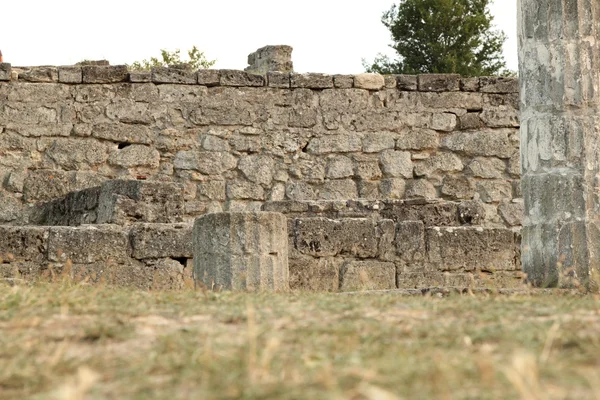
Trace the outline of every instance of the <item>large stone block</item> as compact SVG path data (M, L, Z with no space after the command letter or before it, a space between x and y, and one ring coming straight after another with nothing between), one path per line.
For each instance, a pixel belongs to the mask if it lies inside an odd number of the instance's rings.
M257 212L208 214L196 219L193 230L195 280L209 289L286 291L289 287L288 247L287 223L284 214L268 212Z
M128 79L128 73L127 66L123 65L114 66L94 65L84 65L82 68L82 77L83 83L107 83L126 82Z
M152 82L159 83L187 84L196 84L198 81L197 77L197 73L189 69L181 68L154 67L152 70Z
M253 87L255 86L260 87L265 86L265 77L261 75L254 74L242 71L232 70L220 70L220 86L227 86L244 87L244 86Z
M41 262L46 259L48 247L48 228L36 227L23 227L0 225L0 264L3 262L10 262L14 260Z
M370 260L368 261L350 261L344 264L341 269L341 291L376 290L396 289L396 267L394 263L390 262L383 262Z
M460 91L460 75L456 74L424 74L418 75L418 91L428 92Z
M31 67L19 73L19 80L30 82L44 83L59 82L59 73L57 67L45 66L41 66L39 67Z
M49 228L48 244L48 260L62 262L69 260L74 263L89 264L101 261L111 261L117 263L126 262L130 260L131 251L128 234L127 230L120 226L108 225L86 225L78 227L53 227Z
M131 228L130 237L133 252L132 257L137 259L160 258L192 258L193 254L192 237L192 226L183 224L136 224Z
M337 257L321 257L317 258L303 255L297 255L289 258L290 289L294 290L328 292L337 292L340 287L340 268L344 259Z
M436 227L427 229L426 233L427 237L428 261L435 268L441 271L473 271L477 270L493 272L497 270L517 270L520 266L520 238L513 230L505 228L493 228L469 227L445 228Z
M291 73L291 88L298 88L321 89L333 88L333 76L325 74L315 73L307 73L303 74Z

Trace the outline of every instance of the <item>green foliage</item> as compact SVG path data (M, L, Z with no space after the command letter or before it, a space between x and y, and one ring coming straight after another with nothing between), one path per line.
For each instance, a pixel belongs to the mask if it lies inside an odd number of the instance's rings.
M187 51L189 60L181 60L180 50L170 51L163 49L160 50L161 54L160 58L152 57L148 60L137 61L127 66L131 70L149 70L153 67L166 67L184 64L189 64L192 70L211 68L216 62L216 60L208 60L203 52L199 51L197 47L193 46L191 50Z
M504 75L511 73L505 69L506 65L502 55L502 46L507 37L503 32L492 29L493 17L490 13L488 7L490 0L400 0L399 4L394 4L382 17L383 24L390 30L393 41L392 47L399 56L395 61L381 54L370 64L363 60L363 65L368 72L409 74L428 73L456 73L467 76Z

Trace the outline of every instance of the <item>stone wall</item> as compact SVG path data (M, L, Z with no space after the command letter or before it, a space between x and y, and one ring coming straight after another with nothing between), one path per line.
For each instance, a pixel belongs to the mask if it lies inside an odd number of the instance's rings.
M193 72L182 69L157 68L151 72L128 73L123 66L39 67L11 71L9 64L0 64L0 223L18 225L36 223L36 204L52 201L72 191L100 186L107 179L122 178L175 183L183 187L182 219L185 223L209 211L259 209L267 201L437 198L452 201L475 200L485 209L484 226L519 226L522 205L519 187L518 85L515 79L493 78L462 78L452 75L388 76L359 75L355 76L269 72L264 76L229 70L206 70Z

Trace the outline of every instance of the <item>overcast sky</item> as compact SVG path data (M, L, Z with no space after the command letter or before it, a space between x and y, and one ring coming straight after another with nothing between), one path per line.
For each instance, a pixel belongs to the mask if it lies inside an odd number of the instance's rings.
M5 61L17 66L34 65L67 65L86 59L108 59L113 66L159 55L160 48L186 50L195 45L205 52L208 58L217 60L216 68L244 69L247 64L247 54L267 44L286 44L294 47L293 58L295 70L300 72L347 73L363 73L361 58L372 60L377 53L394 54L389 50L390 38L389 31L381 24L381 15L395 3L389 0L350 1L336 0L305 0L298 2L275 0L172 0L161 2L130 0L40 0L16 1L4 0L1 7L0 46ZM509 36L504 48L505 58L510 69L517 70L516 18L516 0L494 0L491 10L496 26Z

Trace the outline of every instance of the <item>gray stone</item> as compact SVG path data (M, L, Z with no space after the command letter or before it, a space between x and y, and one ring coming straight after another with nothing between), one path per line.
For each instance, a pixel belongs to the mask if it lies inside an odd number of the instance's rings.
M100 261L120 263L130 260L131 250L127 233L122 227L111 225L89 225L78 227L52 227L49 229L48 244L48 260L64 262L68 260L74 263L89 264Z
M473 181L467 177L463 176L446 176L443 181L443 184L441 189L441 193L454 199L472 199L475 192L475 185Z
M462 79L461 77L460 85L461 91L468 92L478 92L480 87L480 78L478 77L463 77Z
M196 84L198 81L196 72L186 69L177 68L157 67L153 67L151 71L152 75L152 82L159 83L189 84Z
M361 148L361 139L355 135L328 135L319 138L315 138L310 141L307 148L308 152L314 154L320 154L344 152L358 152Z
M425 224L421 221L401 221L396 224L396 233L394 242L396 250L396 254L400 257L400 259L408 263L423 262L427 252L425 240Z
M197 80L198 84L209 87L216 86L220 85L220 70L205 69L201 69L197 71Z
M506 77L480 77L480 91L486 93L519 93L519 82L518 78Z
M192 258L193 254L192 237L192 226L183 224L135 224L130 231L130 238L132 249L132 257L137 259L160 258Z
M374 90L382 90L385 86L385 81L383 76L379 74L369 73L359 74L354 76L354 87L359 89Z
M213 200L222 201L226 200L226 185L225 181L208 181L199 183L197 189L197 193L201 200Z
M406 183L404 179L398 178L392 178L388 179L385 179L381 181L379 189L383 198L388 199L402 199L405 197L406 187Z
M431 199L437 197L437 191L433 184L428 181L424 179L413 179L408 181L406 190L405 197L410 199L413 198L418 198Z
M413 178L413 164L410 152L387 150L381 153L380 161L382 170L385 176L392 177Z
M108 162L113 165L126 168L139 167L158 168L160 161L160 155L157 150L149 146L132 144L114 152L108 157Z
M59 73L57 67L41 66L39 67L31 67L19 73L19 80L23 81L32 82L46 83L57 82L59 81Z
M477 184L477 191L480 195L482 200L487 203L504 201L505 200L512 200L512 187L511 183L503 180L488 180L486 181L479 181Z
M98 140L90 139L73 139L61 138L53 141L51 145L46 150L44 154L59 166L67 170L88 169L103 163L107 160L108 156L106 146Z
M365 157L361 157L355 156L355 175L361 180L366 180L368 181L377 180L382 177L382 173L377 159L370 159Z
M472 112L464 115L459 118L459 125L461 130L474 129L482 129L485 125L478 112Z
M269 45L258 49L256 52L252 53L248 56L248 62L249 66L244 69L249 72L260 74L265 74L272 71L283 72L293 72L293 63L291 57L293 49L291 46L283 45Z
M47 256L48 242L48 228L44 227L23 227L0 225L0 259L0 263L15 260L41 262L45 260Z
M418 75L418 90L425 92L433 92L456 91L460 91L460 75L456 74L428 74L424 75Z
M220 86L249 87L260 87L265 86L265 77L261 75L258 75L242 71L232 70L220 70Z
M354 76L352 75L334 75L333 77L334 83L334 87L337 88L348 89L353 87L354 85Z
M234 200L266 200L265 189L259 184L254 183L246 181L238 180L239 181L228 182L226 187L227 199Z
M502 160L495 158L491 158L477 157L469 164L468 169L472 174L473 176L482 178L491 179L495 179L502 178L506 169L506 163Z
M319 198L326 200L354 199L358 198L358 192L356 184L353 180L347 179L338 180L326 181L323 185L321 189L319 194Z
M130 71L128 77L129 75L129 81L133 83L145 83L152 82L152 72L150 71Z
M267 155L249 155L240 158L238 165L239 170L243 173L246 178L252 182L267 186L271 184L273 179L273 175L275 168L275 164L273 158Z
M211 175L220 175L224 172L233 169L237 166L237 160L234 156L227 152L216 152L212 151L208 152L186 151L179 151L175 156L173 163L175 168L183 170L196 170L204 174Z
M335 292L339 291L340 285L340 268L343 260L338 258L332 257L315 258L310 256L295 255L290 257L289 262L290 288L293 290L310 291L327 292Z
M333 78L331 75L315 73L310 73L302 74L292 73L291 76L291 86L289 87L296 88L323 89L332 88L334 87L333 82Z
M58 82L65 83L82 83L82 71L81 67L77 66L62 66L58 68Z
M82 77L83 83L108 83L127 82L128 74L127 66L123 65L115 66L87 65L84 65L82 68Z
M522 201L514 201L510 202L506 201L501 204L498 208L499 213L508 226L519 226L522 224L524 211L524 205Z
M439 172L458 172L463 170L464 166L460 158L451 153L438 153L423 161L416 163L414 169L415 176L423 176L430 177Z
M0 81L10 81L11 79L12 73L11 75L12 70L11 65L10 63L0 63Z
M290 73L286 72L269 71L266 75L267 81L267 86L275 88L290 88Z
M213 135L206 135L201 137L201 144L202 148L208 151L222 151L227 152L230 150L230 146L227 140L218 137Z
M336 179L352 177L354 174L353 161L348 157L340 155L329 158L326 169L326 178L331 179Z
M418 79L417 75L396 75L397 86L398 90L405 91L418 91Z
M436 149L439 144L439 135L436 131L428 129L413 129L413 130L401 132L398 136L396 143L396 149L403 150L415 150Z
M220 213L208 214L197 219L194 224L193 233L194 268L196 281L208 289L219 290L238 290L287 291L289 286L288 247L287 222L283 214L268 212L253 212L251 213Z
M452 151L466 154L472 156L494 156L502 158L510 158L514 151L513 145L511 143L507 132L502 130L484 130L486 131L464 132L459 132L453 133L447 136L442 140L441 147Z

